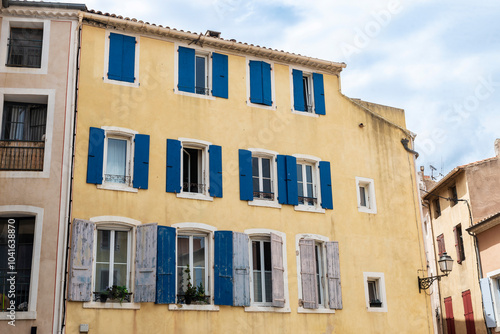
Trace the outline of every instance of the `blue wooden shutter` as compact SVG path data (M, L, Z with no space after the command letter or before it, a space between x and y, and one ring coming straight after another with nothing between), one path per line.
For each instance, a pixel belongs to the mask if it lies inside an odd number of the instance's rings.
M247 150L239 149L239 171L240 175L239 179L240 183L240 200L249 201L253 201L253 191L252 168L252 153Z
M299 70L292 70L293 85L294 107L295 111L305 111L304 97L303 78L303 72Z
M134 302L154 302L156 298L156 277L157 255L157 223L140 225L136 229L136 245L135 268L135 289L133 292Z
M176 295L175 287L176 285L176 277L175 273L176 269L176 247L175 249L176 241L176 229L172 227L162 226L158 226L157 231L157 271L156 294L156 304L170 304L175 303Z
M263 104L266 105L271 106L272 104L272 97L271 76L271 68L270 64L263 62L262 65L262 82L263 100Z
M112 33L110 33L109 38L109 54L108 71L107 76L108 74L108 79L115 80L122 80L123 55L123 39L124 35Z
M233 236L231 231L216 231L214 234L214 303L217 305L232 305L233 303Z
M133 185L134 188L144 189L148 189L149 160L150 135L136 134L135 137L134 162Z
M72 301L91 301L92 271L93 264L92 263L93 253L94 231L95 226L93 222L79 219L74 219L72 226L71 245L69 275L68 290L68 299Z
M321 197L321 204L322 208L327 209L333 209L332 193L331 176L330 166L330 162L324 161L320 161L319 164L320 177Z
M298 195L297 172L297 167L296 158L292 156L286 156L286 177L287 199L287 204L292 205L298 205Z
M223 189L222 182L223 184L222 169L222 164L221 147L216 145L210 145L209 148L210 185L209 190L210 196L222 198L223 196Z
M135 76L134 72L135 66L135 55L136 41L135 37L129 36L123 36L123 49L122 72L122 81L133 83L135 80Z
M181 142L177 140L167 139L167 154L166 183L166 192L180 193L181 189L181 178L180 174L181 158Z
M277 192L278 198L278 202L281 204L287 204L288 202L287 195L287 191L286 184L287 186L286 178L287 174L286 173L286 156L282 155L278 155L276 160L277 164L277 174L278 188Z
M250 101L253 103L264 104L263 91L262 68L263 62L259 61L249 61L250 71Z
M216 53L213 53L212 56L212 95L218 97L224 98L228 99L228 56Z
M89 136L88 156L87 175L87 183L102 184L103 174L103 165L104 143L105 134L104 130L98 128L90 127Z
M324 89L323 74L313 73L313 77L314 97L315 112L316 114L325 115L326 113L325 104Z
M480 284L482 295L482 299L484 307L484 315L487 327L490 328L496 328L496 321L494 309L493 305L492 296L490 285L490 278L480 278Z
M237 232L233 232L233 306L250 306L250 273L249 250L249 236L246 234Z
M182 91L194 93L195 91L195 50L191 48L179 47L178 51L179 55L178 62L179 71L178 82L178 90Z

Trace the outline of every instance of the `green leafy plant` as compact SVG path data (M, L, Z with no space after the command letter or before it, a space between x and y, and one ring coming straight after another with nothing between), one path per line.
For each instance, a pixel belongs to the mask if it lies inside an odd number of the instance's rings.
M106 290L99 293L101 302L105 302L107 299L114 300L119 300L120 304L125 300L129 301L130 295L133 293L129 293L127 287L125 286L120 286L115 285L108 287Z
M187 275L187 280L188 282L186 287L186 291L184 291L184 299L186 304L191 304L191 302L197 302L206 303L205 298L206 298L205 294L205 290L201 282L200 283L198 287L194 286L191 282L191 273L189 265L188 265L186 269L184 271Z

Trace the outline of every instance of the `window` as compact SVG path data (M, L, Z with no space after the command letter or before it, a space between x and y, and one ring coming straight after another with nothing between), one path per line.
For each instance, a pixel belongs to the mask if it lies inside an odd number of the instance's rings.
M358 211L368 213L377 213L376 203L375 196L374 181L371 179L359 177L356 177L357 196L358 204Z
M103 189L133 191L138 191L134 189L148 189L149 159L149 143L150 139L149 135L143 135L128 129L113 127L107 127L97 128L91 127L89 133L88 161L87 170L87 183L97 184L99 188Z
M315 206L317 202L317 195L315 175L313 174L314 166L310 164L302 163L303 164L297 163L297 172L298 194L298 201L299 205L304 205Z
M292 95L294 100L293 104L295 112L300 112L313 113L321 115L325 115L325 103L324 92L323 75L316 73L309 73L294 69L292 71L293 93Z
M5 102L4 106L1 133L0 146L0 170L35 171L42 171L44 164L44 155L45 139L47 116L47 104L22 103L18 102Z
M256 104L268 106L272 106L273 104L272 80L271 69L272 71L271 64L261 61L250 60L249 63L250 92L249 93L251 103Z
M454 227L455 244L457 255L457 261L460 265L465 259L464 247L463 242L462 229L461 224L458 225Z
M203 300L197 300L198 302L209 303L210 299L210 292L208 264L209 252L207 245L207 235L197 233L189 234L183 234L186 232L180 232L177 237L177 302L190 304L193 297L196 298L203 294ZM196 289L191 294L192 289Z
M228 57L219 53L198 50L191 48L179 46L178 51L178 81L177 85L178 91L200 95L228 98Z
M342 298L340 284L339 250L337 242L332 242L322 236L302 234L297 236L297 258L299 297L299 313L333 313L335 309L342 309Z
M434 218L436 218L440 217L441 213L440 201L439 198L437 198L432 201L434 208Z
M496 328L497 333L500 329L500 270L496 270L491 272L487 273L487 277L480 279L480 284L482 296L482 302L484 309L484 315L486 324L488 328Z
M331 178L330 163L326 161L322 161L314 156L296 154L292 157L296 158L296 170L297 194L298 200L296 204L295 210L300 211L304 211L324 213L324 209L333 209ZM286 159L287 178L294 182L295 173L289 173L289 169L293 168L294 160ZM289 203L294 195L290 193L291 186L287 184L289 195Z
M387 304L385 288L385 281L384 274L382 273L365 272L364 274L365 289L366 307L369 312L387 312Z
M19 28L11 27L8 48L8 53L6 65L16 67L23 67L40 68L41 66L42 49L43 41L43 29L36 29L20 27Z
M30 293L30 288L32 272L32 261L34 245L35 225L35 217L0 217L0 254L5 255L0 258L0 312L8 312L8 308L13 302L16 312L29 311ZM15 274L15 288L11 286L12 282L9 279Z
M252 157L252 169L253 191L253 195L254 199L274 200L274 195L272 169L272 158L264 157Z
M127 35L119 34L111 32L107 32L106 47L107 59L108 61L105 67L105 82L112 83L120 82L122 84L130 86L138 86L138 65L139 67L138 54L139 46L136 37Z
M466 325L466 328L467 334L474 334L476 333L475 328L475 324L473 310L470 290L469 290L462 292L463 303L464 307L464 313Z
M252 240L252 256L253 290L254 291L253 298L254 303L261 303L264 305L271 305L272 299L272 275L271 252L271 245L270 240Z
M453 186L449 188L450 197L451 201L451 204L449 205L453 206L457 204L458 202L457 189L455 185L453 185Z
M438 255L440 256L444 253L446 252L445 244L444 240L444 236L443 234L439 234L436 239L438 248Z
M455 334L455 327L453 310L452 299L451 297L446 297L448 298L444 298L445 309L446 315L445 315L447 331L448 334Z
M204 141L184 138L177 140L171 139L167 139L167 179L166 192L178 193L178 197L208 200L212 200L212 197L222 197L222 156L221 147Z

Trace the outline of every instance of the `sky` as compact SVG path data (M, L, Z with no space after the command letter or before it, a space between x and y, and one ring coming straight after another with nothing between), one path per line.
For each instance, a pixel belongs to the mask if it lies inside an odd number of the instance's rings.
M494 140L500 137L500 3L496 0L478 0L474 2L459 0L416 0L412 1L388 0L200 0L175 1L155 0L99 0L79 1L67 0L63 2L85 3L87 8L197 33L213 30L221 32L221 37L238 41L337 62L344 62L348 65L341 73L342 91L346 96L405 109L407 128L416 134L416 149L420 154L416 165L425 166L426 174L430 173L430 164L436 168L434 175L441 173L445 175L454 167L494 156Z

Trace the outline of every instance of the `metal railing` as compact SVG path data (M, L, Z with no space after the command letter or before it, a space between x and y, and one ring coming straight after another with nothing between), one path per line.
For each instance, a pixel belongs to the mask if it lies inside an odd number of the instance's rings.
M0 143L0 170L32 171L43 171L44 157L44 147L45 143L42 141L14 141L2 140Z
M7 308L11 305L12 301L14 301L14 306L16 311L28 311L30 280L30 276L16 275L15 278L15 291L14 293L10 290L11 286L11 282L7 280L11 278L10 274L7 276L0 276L0 312L8 312ZM13 296L13 298L9 298L8 295Z
M128 186L132 185L131 184L131 178L130 176L118 175L109 174L105 174L105 182L114 183L124 184Z
M274 200L274 193L270 192L258 192L254 191L253 194L254 199L272 200Z
M8 46L9 50L6 66L29 67L40 68L41 64L41 56L42 50L41 41L37 40L22 40L12 39ZM19 44L24 42L33 43L30 45L21 45ZM41 45L31 45L36 43L38 43Z
M204 87L200 87L196 86L195 89L195 93L198 94L205 95L209 95L209 88Z
M204 193L205 191L205 184L183 182L183 192L200 193Z
M317 198L309 197L300 196L298 197L298 201L300 204L311 205L316 205L317 201Z

